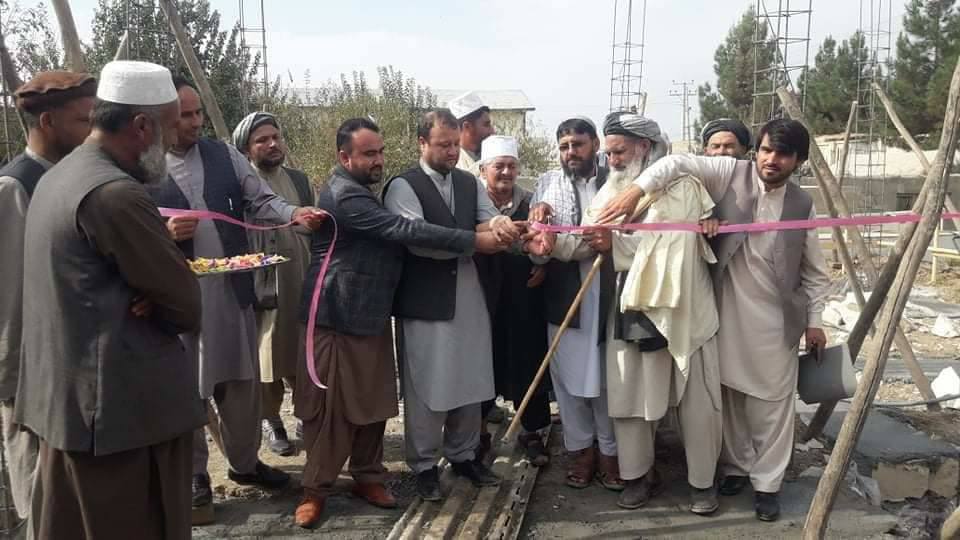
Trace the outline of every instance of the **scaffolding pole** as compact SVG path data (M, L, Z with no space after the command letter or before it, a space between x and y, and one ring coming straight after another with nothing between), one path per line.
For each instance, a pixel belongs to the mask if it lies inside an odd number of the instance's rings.
M783 117L783 112L776 92L779 87L785 87L800 96L801 107L805 107L805 90L798 84L808 71L812 0L756 0L754 43L754 86L751 113L751 126L757 128L771 119ZM771 60L767 62L765 52L768 46L773 54Z
M611 71L611 83L609 108L611 112L622 111L630 111L642 113L646 99L642 89L647 0L639 0L640 14L639 39L635 40L634 15L634 0L614 0L614 6Z
M257 108L256 98L258 94L264 96L269 92L270 84L267 57L267 45L264 0L238 0L240 42L242 50L252 58L256 58L258 75L253 81L247 81L245 75L241 85L243 112L248 113ZM254 9L248 9L250 3L256 4Z

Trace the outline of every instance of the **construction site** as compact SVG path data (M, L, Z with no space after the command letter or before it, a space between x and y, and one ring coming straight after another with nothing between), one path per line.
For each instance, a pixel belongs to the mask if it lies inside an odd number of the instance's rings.
M293 521L304 465L303 453L284 458L261 450L262 461L293 476L290 486L272 492L227 481L228 466L221 452L211 449L209 471L214 493L215 523L192 528L194 539L327 537L341 539L485 538L508 540L519 538L942 538L960 537L960 433L960 218L942 219L941 213L956 213L960 176L953 171L960 119L960 65L954 75L939 150L923 150L906 129L888 95L895 36L890 0L851 0L859 3L858 27L867 44L845 133L816 133L810 159L794 181L813 196L819 217L920 215L917 221L819 229L821 243L834 279L823 320L830 343L847 342L859 381L855 395L843 401L807 404L798 399L794 451L782 493L783 516L774 524L754 520L753 500L746 494L722 499L719 514L705 519L687 511L686 464L673 413L662 422L657 437L657 465L667 490L640 511L617 508L617 495L595 484L579 491L565 487L562 430L556 404L552 404L553 422L546 435L552 463L538 469L512 441L503 440L518 404L500 401L509 414L492 428L494 445L486 461L503 480L497 489L478 489L448 469L441 474L444 502L423 502L416 494L414 476L404 461L403 400L400 415L387 422L383 460L398 509L375 509L350 493L353 481L345 471L317 529L298 529ZM806 121L803 80L810 66L814 0L755 0L757 39L776 48L771 64L755 57L750 127L755 130L774 117ZM644 71L647 28L657 15L646 0L607 0L595 8L609 11L609 111L645 112L649 97ZM238 0L236 21L243 49L258 59L257 71L237 98L245 113L260 110L258 100L274 82L268 25L274 2ZM171 21L169 32L148 37L131 21L116 57L137 60L144 40L165 40L183 50L182 63L198 82L206 80L178 24L177 1L123 1L127 20L138 21L137 10L155 10L155 16ZM673 153L702 153L694 110L696 85L678 76L667 96L676 102L681 112L681 136L673 142ZM20 123L11 96L16 72L3 68L2 152L8 159L19 151ZM498 92L504 117L510 115L519 132L527 129L526 113L535 109L523 93ZM81 60L67 0L54 3L68 62ZM20 537L5 474L0 490L0 539ZM199 83L216 137L230 139L226 123ZM296 421L289 392L281 410L286 429L293 434Z

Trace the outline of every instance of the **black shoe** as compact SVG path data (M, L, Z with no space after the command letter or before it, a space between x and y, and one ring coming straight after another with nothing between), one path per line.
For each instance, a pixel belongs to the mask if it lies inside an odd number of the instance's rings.
M719 507L717 495L717 489L715 485L702 489L690 486L690 494L691 502L690 511L695 514L700 515L709 515L714 513Z
M262 462L258 461L256 465L255 472L243 474L228 470L228 478L238 484L245 485L256 485L264 488L273 489L279 488L284 486L290 481L290 475L278 469L273 468L267 465Z
M416 481L416 486L417 494L425 501L433 502L442 500L442 496L440 491L439 478L439 469L435 466L432 468L417 474Z
M192 476L192 507L196 508L212 504L212 491L209 476L205 474L197 474Z
M719 494L723 496L734 496L739 494L749 484L749 478L745 476L731 475L727 475L722 481L719 488Z
M271 452L280 456L292 456L297 454L297 447L291 443L282 422L277 421L263 420L262 425L263 434L267 441L267 446Z
M498 424L502 423L506 417L506 413L505 408L494 405L488 413L486 417L486 420L491 423Z
M663 489L664 485L656 469L652 468L644 476L638 479L626 480L625 485L618 498L617 505L622 508L631 510L640 508L647 504L649 500L660 493Z
M500 478L491 470L481 462L475 459L473 460L451 464L453 471L458 475L468 479L477 487L495 486L500 484Z
M763 521L775 521L779 518L780 512L780 507L778 493L770 493L756 491L754 499L754 505L757 519Z

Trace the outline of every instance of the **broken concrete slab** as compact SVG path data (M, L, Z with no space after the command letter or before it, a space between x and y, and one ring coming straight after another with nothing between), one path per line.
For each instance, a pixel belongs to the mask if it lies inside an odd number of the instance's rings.
M947 315L940 314L937 318L931 330L931 333L939 337L948 338L953 338L960 337L960 325L946 316Z
M919 497L929 490L947 497L955 497L960 481L960 450L947 442L932 439L926 434L878 410L869 415L855 450L854 459L862 473L870 476L878 482L883 500L901 500L906 497ZM837 412L832 415L825 428L823 434L829 445L835 444L845 413Z
M940 398L951 395L960 395L960 375L954 367L949 366L944 368L932 383L931 388L937 398ZM940 403L942 406L952 408L960 408L960 398Z

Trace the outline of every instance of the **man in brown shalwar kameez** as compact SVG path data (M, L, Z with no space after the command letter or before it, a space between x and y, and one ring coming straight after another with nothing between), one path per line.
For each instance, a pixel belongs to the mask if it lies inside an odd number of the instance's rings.
M281 255L290 259L288 263L259 271L254 274L255 308L257 319L259 349L262 429L268 447L273 453L283 456L291 456L297 452L296 446L290 442L280 416L286 386L294 390L297 366L304 344L299 315L300 296L310 257L310 230L299 226L290 228L266 231L252 231L248 233L252 252L262 252ZM275 193L287 201L300 206L310 206L313 202L313 194L308 177L301 171L285 166L286 150L279 124L275 116L266 112L255 112L244 118L233 132L233 144L248 158L254 169ZM299 438L303 425L298 421L296 429Z
M35 190L27 216L24 290L25 302L20 383L16 399L16 420L40 437L40 499L32 514L40 539L190 539L190 477L193 433L207 418L197 390L196 370L176 334L200 329L200 288L143 185L166 178L165 150L175 141L179 106L169 70L145 62L111 62L103 70L92 117L93 131L88 140L52 168Z
M307 461L303 476L304 496L294 515L297 526L311 527L319 521L326 500L345 462L350 459L350 472L356 482L353 492L375 506L393 508L397 503L384 485L383 438L386 420L398 414L390 315L401 272L405 245L465 254L477 251L491 252L500 248L492 232L478 233L433 225L421 220L412 220L386 211L371 188L382 179L384 142L377 126L367 119L358 118L345 121L337 131L338 166L321 191L316 206L332 214L340 229L335 249L331 242L334 222L329 219L313 237L311 264L303 290L302 321L307 322L315 282L324 258L330 250L334 251L322 287L323 292L316 314L313 363L320 381L329 387L325 390L314 385L303 362L298 370L294 413L303 420Z

